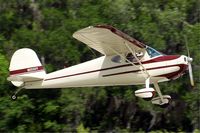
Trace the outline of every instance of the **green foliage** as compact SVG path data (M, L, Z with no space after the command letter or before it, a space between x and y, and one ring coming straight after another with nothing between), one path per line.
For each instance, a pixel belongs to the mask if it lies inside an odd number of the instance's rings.
M0 112L1 117L0 124L0 130L1 132L12 131L22 132L27 131L29 130L29 126L33 124L33 120L31 116L32 113L30 113L34 108L34 107L31 102L29 98L25 95L22 96L18 98L18 102L12 102L9 96L3 97L0 98L0 102L1 106L0 105L1 114Z
M89 129L84 127L83 124L80 124L77 128L77 132L80 133L89 133Z
M5 77L7 77L8 75L8 62L5 57L5 56L0 53L0 73L1 77L0 82L1 84L5 83L6 79L5 81Z
M4 55L1 54L1 50L0 53L0 96L4 95L9 92L8 91L7 89L10 89L8 88L8 84L6 78L7 76L8 78L8 62Z
M200 38L199 8L200 0L176 0L170 1L156 0L113 0L115 1L107 0L75 0L45 0L41 1L33 0L26 0L22 1L18 0L0 0L0 102L0 132L150 132L177 132L181 131L190 132L199 132L200 127L199 125L200 119L199 112L200 82L199 84L200 72L200 55L199 50ZM189 47L191 56L194 60L193 63L195 86L192 91L187 74L176 80L160 84L163 93L170 94L173 100L170 106L166 109L161 109L153 105L146 101L139 99L134 96L134 91L142 86L85 88L46 90L27 90L19 94L18 101L10 101L11 92L16 89L6 80L9 74L9 61L14 51L23 47L28 47L34 49L40 57L44 57L45 61L45 67L48 73L61 68L66 64L70 66L96 57L91 52L86 46L72 38L72 34L77 30L90 25L103 24L103 23L112 25L144 43L153 47L167 54L187 54L186 43Z

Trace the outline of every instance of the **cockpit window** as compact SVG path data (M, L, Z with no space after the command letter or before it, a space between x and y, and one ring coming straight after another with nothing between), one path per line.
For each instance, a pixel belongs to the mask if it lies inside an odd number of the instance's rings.
M147 52L151 58L153 57L163 55L161 53L150 47L148 47L146 48Z

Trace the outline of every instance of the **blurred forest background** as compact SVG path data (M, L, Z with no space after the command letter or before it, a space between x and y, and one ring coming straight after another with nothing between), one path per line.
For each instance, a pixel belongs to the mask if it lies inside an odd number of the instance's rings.
M115 132L170 131L186 131L190 132L195 131L200 132L200 28L200 0L0 0L0 119L0 132L77 132ZM184 75L179 79L165 83L159 83L163 93L171 95L173 99L171 105L164 109L151 104L151 102L145 101L134 96L134 91L143 86L111 87L80 88L64 89L32 90L25 90L19 93L17 101L12 101L10 97L17 88L5 79L9 76L9 62L11 57L15 50L25 47L31 48L36 51L40 58L45 57L45 67L47 72L51 72L63 68L65 64L73 65L101 56L96 52L97 56L91 52L88 47L72 37L73 32L85 27L98 24L107 24L112 25L140 41L166 54L182 54L187 55L186 44L188 42L191 56L195 61L192 62L195 82L194 90L190 85L188 73Z

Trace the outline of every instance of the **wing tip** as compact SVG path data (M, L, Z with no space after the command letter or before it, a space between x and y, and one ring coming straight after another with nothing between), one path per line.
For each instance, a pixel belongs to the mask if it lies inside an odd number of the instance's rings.
M78 35L79 37L81 33L87 32L88 29L94 28L94 26L88 26L88 27L81 29L77 31L72 34L72 37L77 39Z

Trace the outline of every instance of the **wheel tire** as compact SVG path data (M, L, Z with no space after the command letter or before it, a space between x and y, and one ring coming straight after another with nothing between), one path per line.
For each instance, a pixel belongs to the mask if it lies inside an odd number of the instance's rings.
M16 100L17 98L17 96L16 95L12 95L11 98L12 100Z
M171 101L171 99L167 98L168 99L168 103L162 104L164 105L158 105L162 108L166 108L170 105Z

